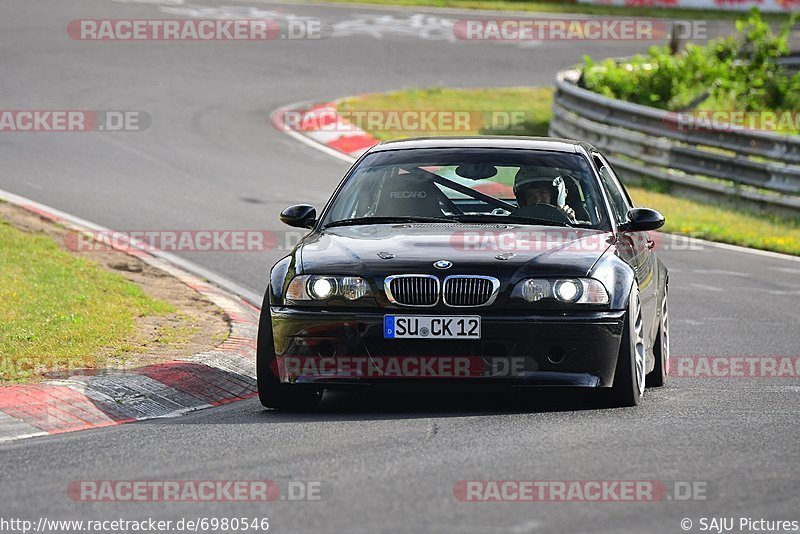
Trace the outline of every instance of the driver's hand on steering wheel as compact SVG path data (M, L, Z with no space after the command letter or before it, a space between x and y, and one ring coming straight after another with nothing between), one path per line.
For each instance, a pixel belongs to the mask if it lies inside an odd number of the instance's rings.
M559 206L559 209L565 213L572 221L576 220L574 211L570 206L566 205L562 206Z

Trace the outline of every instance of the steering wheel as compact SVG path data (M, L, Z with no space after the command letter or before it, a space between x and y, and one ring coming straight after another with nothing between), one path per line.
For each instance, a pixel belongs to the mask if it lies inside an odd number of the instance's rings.
M533 219L539 219L550 220L557 223L561 223L572 224L574 221L567 214L557 207L550 204L542 203L537 203L530 205L521 207L515 210L511 215L518 217L529 217Z

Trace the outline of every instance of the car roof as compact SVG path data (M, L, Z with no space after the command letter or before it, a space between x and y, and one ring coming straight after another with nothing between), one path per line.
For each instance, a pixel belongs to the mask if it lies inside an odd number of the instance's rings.
M371 148L368 152L376 152L411 149L434 148L487 148L541 150L571 153L587 153L595 149L591 145L578 141L566 139L546 137L500 136L460 136L458 137L426 137L403 139L383 142Z

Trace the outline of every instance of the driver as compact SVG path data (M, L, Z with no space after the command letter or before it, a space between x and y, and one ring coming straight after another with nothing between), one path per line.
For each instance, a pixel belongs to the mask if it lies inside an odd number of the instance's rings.
M539 204L549 204L564 212L570 219L575 220L575 212L569 205L559 206L552 201L558 192L553 181L561 176L555 168L533 166L520 168L516 175L513 189L519 208Z

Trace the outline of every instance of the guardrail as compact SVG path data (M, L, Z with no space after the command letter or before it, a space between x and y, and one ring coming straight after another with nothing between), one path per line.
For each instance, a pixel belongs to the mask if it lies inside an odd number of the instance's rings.
M788 55L781 57L777 59L778 64L782 65L789 73L795 73L800 71L800 52L793 52Z
M578 86L579 70L567 69L558 73L549 134L553 136L585 141L602 150L625 183L638 183L650 179L665 184L672 193L731 204L745 205L750 208L800 218L800 184L800 136L787 136L761 131L708 131L679 128L676 114L653 108L612 99Z

